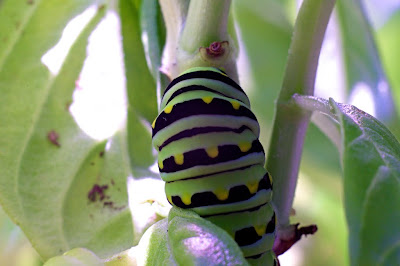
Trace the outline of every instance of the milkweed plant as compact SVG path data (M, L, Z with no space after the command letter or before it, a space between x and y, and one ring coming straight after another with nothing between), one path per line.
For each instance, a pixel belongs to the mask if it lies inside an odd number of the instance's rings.
M371 0L283 0L159 0L1 0L0 8L0 203L3 210L0 246L10 245L14 229L19 227L37 253L32 261L49 265L244 265L249 264L232 235L190 210L173 207L168 203L158 171L157 151L152 144L152 124L159 112L160 101L167 85L182 73L194 67L217 68L239 84L249 97L252 109L260 125L260 139L265 151L265 166L273 181L272 204L276 219L273 251L282 265L400 265L400 145L400 123L398 113L400 101L399 57L399 5L392 3L390 18L376 23L380 11ZM108 137L92 138L81 126L72 110L79 85L90 37L103 20L112 14L120 26L113 29L121 38L124 75L118 84L106 84L114 94L119 86L125 88L121 126ZM59 41L68 22L90 9L88 20L79 23L81 30L64 52L62 63L56 71L44 63L43 56ZM100 52L106 56L118 47L105 47ZM4 250L0 256L3 262L13 263ZM105 65L106 72L113 72L115 68ZM8 216L15 225L6 223ZM96 100L96 92L89 101ZM101 107L107 113L107 105Z

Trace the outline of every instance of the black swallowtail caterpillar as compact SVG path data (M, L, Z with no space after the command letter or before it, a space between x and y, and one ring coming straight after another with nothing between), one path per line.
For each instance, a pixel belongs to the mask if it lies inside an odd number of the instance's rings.
M250 108L249 99L240 86L219 69L207 67L191 68L171 82L165 91L161 103L161 112L152 124L153 132L153 144L159 152L158 159L160 174L164 181L167 198L171 204L181 208L189 208L227 231L235 240L241 248L246 259L252 264L268 265L276 263L272 250L275 234L275 213L270 203L272 196L272 179L264 168L265 158L264 150L259 140L259 123Z

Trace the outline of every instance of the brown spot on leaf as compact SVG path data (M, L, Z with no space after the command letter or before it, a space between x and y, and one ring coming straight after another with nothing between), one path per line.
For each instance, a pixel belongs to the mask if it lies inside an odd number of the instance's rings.
M61 147L60 143L58 142L59 136L57 132L53 130L52 129L49 133L48 131L47 137L49 141L53 144L58 147Z
M104 151L101 151L99 154L100 157L103 157L104 155Z
M88 199L93 202L98 201L102 201L106 198L108 198L105 193L105 189L106 191L108 189L108 185L103 185L101 186L97 184L94 184L92 188L89 192L88 195Z
M34 4L34 1L32 0L27 0L27 4L30 5Z
M103 201L103 206L106 207L107 207L111 209L117 211L122 210L126 207L124 206L115 206L113 201L105 201L104 203Z
M105 206L108 206L113 207L113 204L115 204L111 201L106 201L102 204Z

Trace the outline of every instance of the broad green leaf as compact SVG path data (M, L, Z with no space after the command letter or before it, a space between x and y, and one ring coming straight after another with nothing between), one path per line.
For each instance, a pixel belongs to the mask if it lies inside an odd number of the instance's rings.
M94 251L102 258L110 256L133 245L133 229L128 204L128 199L126 185L126 179L130 172L126 147L126 139L125 132L119 132L106 143L104 142L97 145L85 159L76 173L74 179L70 185L65 197L63 205L63 228L64 236L70 247L85 247Z
M400 222L400 144L383 124L371 116L352 106L340 104L331 101L331 105L334 109L340 123L343 140L342 160L344 175L344 186L346 214L349 227L350 255L352 265L377 265L383 263L394 251L398 252L400 236L399 226Z
M0 143L2 148L0 154L0 184L1 192L0 197L2 205L9 215L18 223L22 218L22 206L16 196L18 192L18 178L21 167L20 162L33 131L32 124L37 121L50 88L55 79L40 61L41 57L59 39L62 30L68 20L88 6L91 1L63 1L64 9L59 8L59 1L45 2L34 1L35 5L31 6L29 1L20 1L4 1L0 7L0 20L2 39L1 45L6 45L0 49L2 53L0 68L0 88L1 92L0 105L0 133L2 137ZM20 25L21 29L14 32L14 24ZM63 104L63 110L70 100L70 96ZM47 132L42 136L45 140Z
M22 229L43 259L57 255L78 246L88 246L101 256L108 256L110 252L120 251L132 245L132 227L127 204L127 194L125 188L126 178L129 174L129 169L120 167L124 154L121 150L120 136L116 136L107 147L105 142L98 143L87 136L80 130L68 110L73 90L85 58L88 37L105 13L106 8L102 6L77 39L57 76L53 76L40 61L42 56L58 39L62 30L69 19L85 9L93 1L33 1L38 3L23 31L16 39L0 70L0 88L2 96L0 100L0 129L2 150L0 156L0 199L3 207L11 217ZM98 189L89 196L95 185L99 186L105 198L100 199Z
M30 20L35 17L40 1L4 0L0 2L0 65L0 69L3 68L5 62L8 56L12 53L23 34L26 27L29 27ZM83 1L85 6L90 1ZM53 43L56 39L56 36L54 36Z
M61 256L54 257L47 261L44 265L47 266L72 266L70 265L79 266L90 266L95 265L100 266L105 264L91 251L87 249L81 248L75 248L65 253Z
M397 265L400 261L392 263L399 258L399 246L400 232L398 228L400 221L400 144L387 128L375 118L351 105L342 104L311 96L294 95L293 100L298 106L308 111L319 111L331 117L332 126L340 128L341 140L341 145L340 149L344 179L344 202L349 234L350 259L351 265Z
M151 140L151 124L157 114L156 84L152 77L147 65L143 45L141 41L141 33L139 15L140 17L140 1L122 0L119 3L119 13L121 21L121 28L123 43L124 57L128 99L128 119L127 124L128 150L130 158L130 164L135 178L139 177L152 175L148 168L154 163L155 159L152 149Z
M203 219L193 212L176 208L173 208L170 213L168 219L162 220L151 227L145 234L139 244L138 257L138 265L248 265L236 243L225 231L211 223Z
M382 66L375 42L371 27L362 8L361 0L339 0L337 3L338 16L340 23L340 28L343 45L343 49L348 89L350 95L357 90L364 89L364 93L370 93L372 98L376 117L389 126L389 127L396 135L400 135L400 125L399 120L394 103L391 91L391 87Z

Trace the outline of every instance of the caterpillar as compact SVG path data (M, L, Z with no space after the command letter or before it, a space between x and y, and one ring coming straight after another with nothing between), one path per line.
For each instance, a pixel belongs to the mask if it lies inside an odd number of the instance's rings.
M276 216L271 205L272 191L272 179L264 167L265 154L259 139L260 128L257 120L250 108L249 99L241 87L218 68L206 67L197 67L187 70L169 84L163 95L160 106L161 111L152 124L153 145L158 151L158 165L162 179L166 182L165 189L168 201L174 206L195 211L199 215L226 230L235 240L240 247L249 264L266 265L276 265L277 261L272 250L275 234Z

